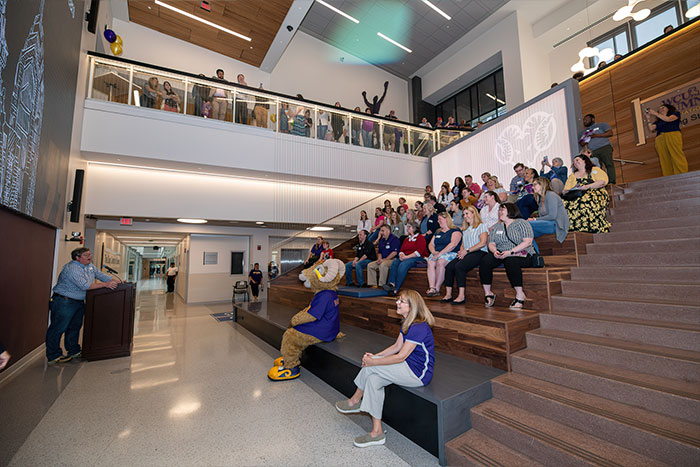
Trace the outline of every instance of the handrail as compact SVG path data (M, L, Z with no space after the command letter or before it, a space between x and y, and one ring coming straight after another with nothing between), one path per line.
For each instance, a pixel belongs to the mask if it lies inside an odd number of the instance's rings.
M92 51L88 51L86 55L116 62L139 66L139 67L148 68L175 75L180 75L200 81L205 81L215 86L220 87L223 85L230 87L239 88L247 94L256 93L272 96L306 104L339 110L345 113L353 114L364 119L380 120L385 121L393 125L400 125L411 126L422 131L428 132L429 131L434 132L441 129L424 127L414 123L391 119L377 115L369 115L363 112L359 112L342 107L337 107L324 103L307 99L301 99L295 96L288 95L274 91L246 86L236 83L209 77L202 77L195 74L156 65L149 64L133 60Z

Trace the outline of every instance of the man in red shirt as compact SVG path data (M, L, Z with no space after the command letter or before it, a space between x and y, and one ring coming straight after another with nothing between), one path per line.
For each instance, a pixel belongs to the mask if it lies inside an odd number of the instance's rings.
M402 244L399 254L398 259L393 262L390 269L387 283L382 287L387 291L394 295L398 292L409 270L414 267L426 267L425 259L428 255L426 241L424 236L420 235L418 226L414 223L408 223L406 226L407 237Z

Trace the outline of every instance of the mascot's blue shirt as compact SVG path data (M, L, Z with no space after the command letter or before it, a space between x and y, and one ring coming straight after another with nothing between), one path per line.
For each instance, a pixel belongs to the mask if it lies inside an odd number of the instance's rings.
M335 339L339 331L339 300L337 292L333 290L324 290L315 294L310 305L306 311L317 319L315 321L299 325L295 327L296 331L311 335L323 341L329 342Z

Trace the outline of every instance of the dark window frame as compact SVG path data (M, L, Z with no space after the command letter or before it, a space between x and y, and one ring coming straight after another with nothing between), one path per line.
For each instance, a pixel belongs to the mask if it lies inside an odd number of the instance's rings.
M499 73L503 74L503 68L501 67L472 82L447 98L438 103L435 107L436 111L435 120L439 116L443 118L443 122L446 122L449 115L443 115L443 106L446 102L451 101L454 109L453 116L458 124L462 120L473 126L485 115L495 112L497 117L507 104L499 104L498 99L506 103L505 88L504 84L503 89L504 96L499 95L498 83L496 77ZM478 91L478 85L489 79L492 80L494 92L496 99L496 107L492 110L481 114L480 110L481 97ZM458 114L457 96L464 94L468 94L469 109L469 117ZM476 114L472 111L476 108L477 110ZM472 95L472 88L474 92Z

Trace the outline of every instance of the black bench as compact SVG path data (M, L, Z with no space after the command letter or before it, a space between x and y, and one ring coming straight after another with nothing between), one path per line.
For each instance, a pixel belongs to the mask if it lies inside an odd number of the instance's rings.
M383 421L439 459L441 465L446 465L445 444L471 428L470 408L492 397L490 380L503 373L503 371L436 351L436 361L433 379L427 387L406 388L395 385L387 387L383 415ZM309 347L302 356L303 367L349 398L356 389L353 381L361 367L361 357L366 351L377 352L391 345L395 339L363 329L342 324L341 331L347 335L342 339ZM234 321L276 348L280 348L283 333L287 328L291 316L300 310L276 303L267 302L253 303L234 303Z

